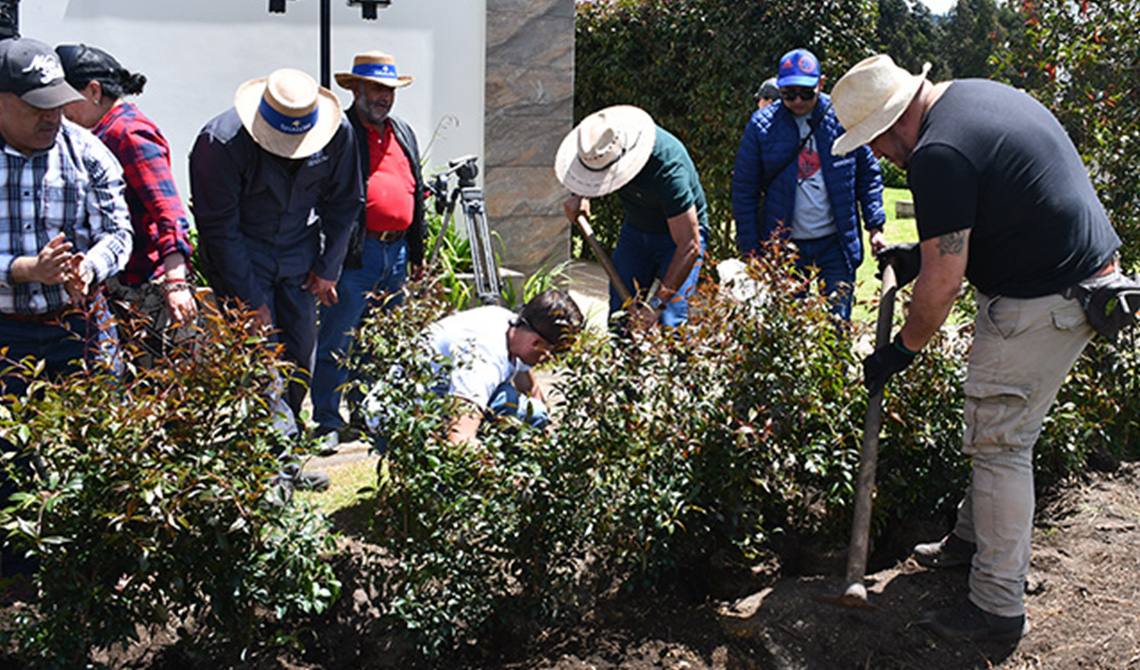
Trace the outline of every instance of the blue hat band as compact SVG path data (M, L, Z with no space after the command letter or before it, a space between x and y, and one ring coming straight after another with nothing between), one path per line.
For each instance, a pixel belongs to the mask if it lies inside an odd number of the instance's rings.
M374 78L398 80L397 71L395 64L375 63L355 64L352 69L352 74L360 76Z
M278 111L268 104L267 100L263 97L259 107L259 115L274 129L282 133L294 135L306 133L313 128L318 118L319 106L309 113L298 117L289 116Z

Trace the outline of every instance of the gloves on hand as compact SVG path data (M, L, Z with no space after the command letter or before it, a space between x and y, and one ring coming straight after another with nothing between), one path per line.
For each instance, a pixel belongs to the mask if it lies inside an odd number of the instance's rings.
M921 268L921 250L918 242L891 245L879 252L876 256L879 267L876 277L881 279L883 270L889 263L895 270L897 286L901 288L916 278Z
M863 360L864 386L872 396L881 391L890 377L908 367L914 360L917 354L906 349L902 344L900 333L893 341L878 348Z

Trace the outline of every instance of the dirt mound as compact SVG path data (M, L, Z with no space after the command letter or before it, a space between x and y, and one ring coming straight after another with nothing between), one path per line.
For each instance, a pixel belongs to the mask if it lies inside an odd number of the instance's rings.
M684 606L674 602L637 602L598 617L594 623L547 635L546 639L497 662L466 661L449 667L524 670L686 669L813 670L869 668L884 669L957 669L992 668L1109 669L1140 668L1140 465L1127 463L1113 473L1092 475L1087 485L1065 489L1041 506L1033 539L1033 556L1026 600L1032 631L1017 644L949 644L919 624L923 612L966 597L968 570L928 571L909 560L868 576L870 612L822 604L813 597L839 595L844 585L839 577L782 578L738 601Z

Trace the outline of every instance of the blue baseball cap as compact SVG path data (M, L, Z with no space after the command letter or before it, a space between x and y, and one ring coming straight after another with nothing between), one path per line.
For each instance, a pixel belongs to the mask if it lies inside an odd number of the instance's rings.
M781 87L794 86L813 87L817 85L821 76L819 62L815 55L805 49L795 49L782 56L779 63L777 86Z

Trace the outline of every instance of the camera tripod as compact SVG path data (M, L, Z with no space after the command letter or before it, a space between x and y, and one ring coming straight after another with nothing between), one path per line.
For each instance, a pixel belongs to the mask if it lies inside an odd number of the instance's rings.
M492 247L491 238L487 223L485 202L482 189L476 186L475 178L478 172L476 155L468 155L449 161L449 169L434 176L426 188L434 199L436 212L442 217L442 226L427 263L432 267L437 259L444 238L454 216L457 203L461 202L473 264L473 272L476 298L480 304L498 304L502 301L499 271ZM457 176L458 182L448 195L449 176L453 174Z

